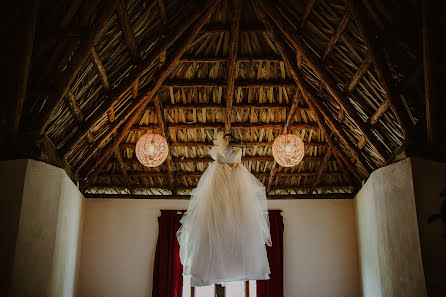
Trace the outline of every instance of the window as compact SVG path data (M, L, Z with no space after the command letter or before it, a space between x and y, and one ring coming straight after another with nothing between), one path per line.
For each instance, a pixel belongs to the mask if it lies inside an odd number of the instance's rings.
M228 283L225 287L225 297L256 297L256 281L251 281L247 282L241 281ZM183 297L214 297L216 293L215 285L208 286L204 287L200 287L190 288L190 277L184 275L183 280Z

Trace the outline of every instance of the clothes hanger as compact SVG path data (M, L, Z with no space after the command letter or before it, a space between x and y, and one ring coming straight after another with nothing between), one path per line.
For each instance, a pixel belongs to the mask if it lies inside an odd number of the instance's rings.
M242 151L242 157L244 154L244 148L245 150L248 146L241 140L235 137L230 133L227 133L223 136L226 137L232 137L230 138L237 141L241 143L239 144L229 144L233 147L241 147Z

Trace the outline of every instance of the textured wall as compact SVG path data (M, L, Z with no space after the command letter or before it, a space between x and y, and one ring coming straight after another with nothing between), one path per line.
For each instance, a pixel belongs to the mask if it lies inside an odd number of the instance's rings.
M446 295L446 237L442 235L446 234L446 225L439 220L428 225L428 219L432 214L440 212L440 207L441 203L446 197L440 198L440 193L446 191L446 164L420 159L412 159L412 163L417 212L421 247L427 289L429 297L441 297Z
M412 177L412 169L410 159L406 159L395 164L390 165L373 172L371 176L355 198L357 210L359 246L361 263L363 293L365 297L420 297L427 296L425 286L421 254Z
M123 200L115 199L99 200L87 199L86 204L79 287L79 296L87 297L91 296L100 297L112 296L143 297L151 297L153 263L158 230L157 218L160 214L160 209L186 209L189 201L181 200ZM303 296L308 297L331 297L360 296L360 288L354 204L352 200L294 200L290 201L269 201L269 209L283 209L284 225L284 281L285 297Z
M27 160L23 183L20 213L14 258L9 296L34 296L39 297L76 296L76 282L77 266L79 255L79 245L82 231L83 215L83 197L62 169L44 163L31 160Z

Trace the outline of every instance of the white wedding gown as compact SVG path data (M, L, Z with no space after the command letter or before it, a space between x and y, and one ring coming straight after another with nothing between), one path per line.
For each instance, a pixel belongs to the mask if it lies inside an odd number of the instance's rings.
M222 284L233 281L269 279L270 270L267 257L265 244L271 245L265 188L262 183L241 164L241 149L236 149L229 147L223 138L222 133L217 136L217 145L212 148L210 154L214 160L202 175L198 185L192 192L189 208L181 220L182 226L177 232L177 236L180 246L180 256L183 267L183 275L191 275L191 286L205 286L218 283Z

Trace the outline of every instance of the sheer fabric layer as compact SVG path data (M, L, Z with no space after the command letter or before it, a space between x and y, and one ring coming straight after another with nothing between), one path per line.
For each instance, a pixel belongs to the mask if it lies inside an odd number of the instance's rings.
M270 270L267 257L265 244L271 245L265 187L240 162L242 152L226 147L219 146L213 148L211 155L216 161L212 163L202 175L197 187L193 190L188 210L181 220L182 225L177 234L180 245L180 256L183 267L183 275L191 275L191 286L205 286L211 284L242 280L248 280L269 279ZM225 163L228 159L232 163Z

